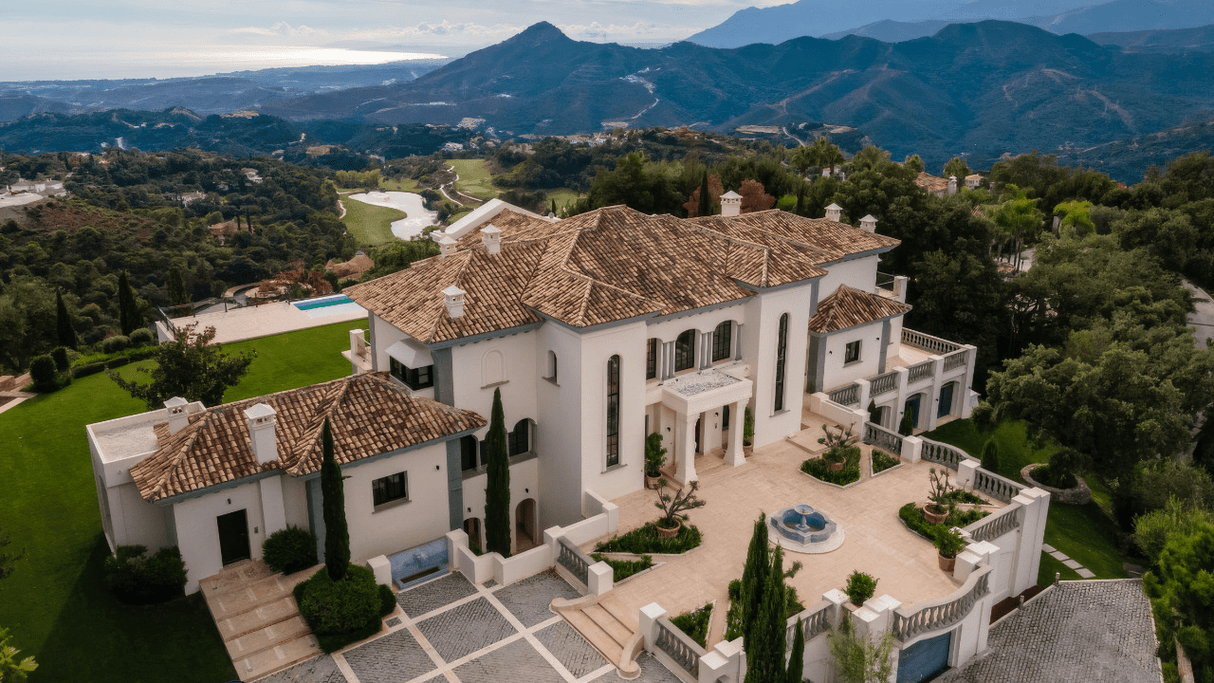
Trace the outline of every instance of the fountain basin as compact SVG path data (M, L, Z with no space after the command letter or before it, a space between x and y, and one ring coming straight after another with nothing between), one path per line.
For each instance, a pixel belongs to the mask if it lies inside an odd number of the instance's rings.
M812 554L828 552L838 548L844 540L844 530L825 513L805 504L800 504L792 507L783 509L769 516L768 520L770 540L793 552Z

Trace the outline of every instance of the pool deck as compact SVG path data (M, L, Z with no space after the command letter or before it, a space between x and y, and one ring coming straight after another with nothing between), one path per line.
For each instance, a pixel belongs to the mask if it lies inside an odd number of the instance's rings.
M215 343L226 343L268 336L341 322L364 321L368 315L364 308L351 309L344 305L311 309L311 315L287 302L276 302L263 305L232 309L228 311L175 318L174 323L179 326L197 323L198 332L212 325L216 330ZM162 320L156 323L160 339L167 339L169 334Z

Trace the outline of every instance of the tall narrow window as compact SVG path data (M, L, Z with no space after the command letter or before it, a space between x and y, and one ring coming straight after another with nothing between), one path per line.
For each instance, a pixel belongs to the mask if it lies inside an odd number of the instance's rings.
M657 375L658 353L658 348L659 340L656 338L650 338L647 343L646 375L646 379L656 379Z
M547 379L553 382L557 382L558 374L557 357L554 351L550 350L548 352L548 373Z
M530 451L530 419L525 419L519 421L508 435L508 451L510 456L515 456Z
M730 355L732 339L732 321L725 321L716 327L713 338L712 359L713 362L728 359Z
M619 464L619 427L620 405L620 359L619 355L614 355L608 360L607 369L607 449L606 464L608 468Z
M461 438L460 442L461 450L461 469L465 471L474 469L478 466L477 457L479 443L476 438L470 435Z
M695 363L695 342L696 332L693 328L685 331L678 336L675 343L675 371L679 371L689 369L693 367Z
M776 355L775 394L774 409L777 412L784 410L784 399L785 369L788 323L789 315L786 313L781 316L779 320Z

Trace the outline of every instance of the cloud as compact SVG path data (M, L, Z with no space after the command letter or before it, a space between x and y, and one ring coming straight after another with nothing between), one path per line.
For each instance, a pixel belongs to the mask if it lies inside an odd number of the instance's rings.
M276 36L296 38L325 38L330 35L327 30L319 29L314 29L306 25L294 27L280 20L268 28L258 27L244 27L232 29L230 33L265 36Z

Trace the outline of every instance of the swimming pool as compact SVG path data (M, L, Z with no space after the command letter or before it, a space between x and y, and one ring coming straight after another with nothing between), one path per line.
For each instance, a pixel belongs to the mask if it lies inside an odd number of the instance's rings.
M352 313L365 314L365 310L346 295L338 294L294 302L291 304L309 316L314 318L324 316Z

